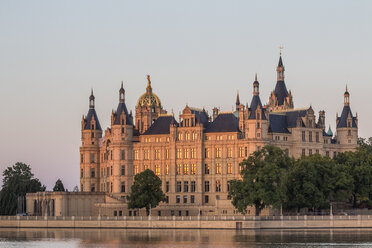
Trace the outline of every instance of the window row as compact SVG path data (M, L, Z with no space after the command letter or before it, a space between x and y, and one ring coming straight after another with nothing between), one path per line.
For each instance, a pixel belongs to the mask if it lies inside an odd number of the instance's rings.
M157 137L149 138L151 137L146 137L145 139L144 137L144 142L147 143L153 142L157 143L164 142L164 141L169 142L169 137Z
M304 142L308 141L309 142L314 142L313 139L313 131L309 131L308 134L308 138L306 141L306 131L302 131L302 141ZM315 142L318 143L320 142L320 134L319 132L315 132Z
M161 150L159 149L155 149L153 153L153 159L156 160L160 160L161 158ZM143 160L150 160L150 150L143 150L142 156ZM134 160L141 160L139 150L135 150L134 153ZM169 159L169 149L165 149L164 151L163 158L164 159Z
M113 183L108 182L106 183L101 183L100 187L100 192L113 192ZM126 191L126 186L125 182L121 182L120 187L120 193L125 193ZM94 183L92 183L90 189L91 192L96 192L99 190L97 189L96 188L96 184ZM83 191L83 184L81 184L81 188Z
M177 139L177 141L181 141L185 140L186 141L193 140L197 140L198 136L199 135L195 132L189 132L181 133L183 132L178 132Z
M215 140L219 141L224 140L224 136L220 135L213 136L209 135L205 135L204 138L206 140ZM235 139L234 135L227 135L226 138L228 140L233 140Z
M189 186L189 181L184 181L183 184L183 191L182 190L182 183L181 181L177 181L175 187L175 192L191 192L196 192L196 181L191 181ZM169 192L169 182L167 181L165 185L165 192Z

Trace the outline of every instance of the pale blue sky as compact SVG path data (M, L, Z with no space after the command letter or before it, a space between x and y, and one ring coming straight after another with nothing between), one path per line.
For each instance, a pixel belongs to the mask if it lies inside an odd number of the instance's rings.
M372 91L372 1L199 1L50 1L27 1L1 0L0 5L0 136L0 171L18 161L30 164L36 176L51 189L59 176L70 190L75 185L79 185L79 156L81 116L87 113L90 88L94 88L96 99L96 109L103 129L109 126L111 110L117 106L120 83L124 79L127 108L134 110L137 99L146 89L146 74L151 74L153 89L169 112L173 109L177 115L186 105L205 108L210 111L215 106L227 111L231 109L235 102L236 91L239 90L242 103L250 102L254 72L258 73L262 101L266 103L276 81L276 71L280 45L284 46L283 54L287 87L293 92L295 107L307 107L311 104L316 112L326 110L326 122L334 128L336 113L342 111L345 83L350 87L352 113L358 112L361 137L372 136L370 95Z

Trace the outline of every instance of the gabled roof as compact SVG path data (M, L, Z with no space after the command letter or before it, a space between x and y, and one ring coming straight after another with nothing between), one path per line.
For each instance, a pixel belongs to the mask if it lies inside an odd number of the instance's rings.
M85 119L84 130L88 130L91 129L91 124L92 116L96 123L95 128L95 130L102 130L99 122L98 117L94 108L90 108L87 115Z
M287 117L286 115L274 114L270 114L269 117L269 132L280 133L290 133L288 129Z
M262 104L259 95L254 95L253 97L250 105L250 109L251 111L249 116L248 119L256 119L256 111L258 106L260 106L261 110L262 110L261 114L261 118L262 120L266 120L266 117L264 113L265 111L262 106Z
M284 101L287 96L288 96L288 92L284 81L277 81L276 86L274 92L274 93L276 97L278 102L278 106L280 106L284 104Z
M115 113L114 125L120 125L120 117L123 111L124 111L126 118L126 124L129 125L133 125L132 121L130 117L126 106L124 102L120 102L118 105L117 109Z
M170 134L170 125L174 123L177 125L179 125L178 124L174 118L173 116L159 116L154 122L145 132L143 135L153 135L166 134Z
M354 118L350 107L351 106L345 105L342 112L341 116L336 119L339 121L337 127L338 128L343 128L347 127L347 119L349 115L349 113L352 119L352 127L355 128L357 127L356 120L355 116Z
M217 117L213 122L209 124L205 131L205 133L225 132L240 132L239 127L239 122L238 120L233 113L222 113L217 116Z

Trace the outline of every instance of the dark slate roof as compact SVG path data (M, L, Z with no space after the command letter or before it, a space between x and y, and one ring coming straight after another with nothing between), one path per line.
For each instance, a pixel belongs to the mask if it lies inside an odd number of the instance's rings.
M165 134L169 134L170 132L170 126L172 123L178 124L174 118L173 116L159 116L154 122L146 131L143 135L152 135Z
M349 113L352 119L352 127L355 128L357 127L356 120L356 119L357 118L353 117L352 112L350 106L344 106L341 116L339 117L338 118L339 124L338 122L337 128L343 128L347 127L347 120Z
M307 112L307 110L298 110L294 111L290 111L286 112L285 113L287 117L287 121L288 125L289 128L296 127L297 125L297 119L298 117L302 117L306 116Z
M288 92L284 81L277 81L276 87L275 88L274 93L276 97L278 102L278 106L280 106L284 104L284 101L287 96L288 96Z
M261 101L259 96L258 95L254 95L251 102L250 107L250 109L251 111L249 116L248 119L256 119L256 110L259 105L262 110L261 115L262 115L261 118L262 120L266 120L266 117L264 113L265 110L263 109Z
M205 131L206 133L225 132L240 132L239 127L239 122L238 120L233 113L222 113L217 116L217 117L213 122L209 124Z
M208 125L208 117L205 111L203 109L202 111L197 109L191 108L190 108L193 114L195 114L196 123L201 123L205 125L205 126Z
M288 128L292 128L297 126L297 120L299 117L303 117L307 114L307 110L296 110L294 111L282 112L278 114L279 113L270 113L269 116L269 132L282 133L290 133ZM304 124L301 119L301 125L304 126Z
M94 108L90 108L92 109L89 109L88 113L85 119L84 130L88 130L91 129L91 123L92 117L93 117L96 123L95 130L102 130L99 122L98 117Z
M287 116L285 115L274 114L270 114L269 117L269 132L280 133L290 133L288 129Z
M126 106L124 102L120 102L118 105L117 109L115 113L114 125L120 125L120 117L123 111L124 111L126 118L126 124L129 125L133 125L132 121L130 117Z

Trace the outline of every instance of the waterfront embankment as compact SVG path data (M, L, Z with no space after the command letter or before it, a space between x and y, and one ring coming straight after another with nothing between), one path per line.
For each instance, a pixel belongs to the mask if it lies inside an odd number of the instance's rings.
M0 216L0 227L5 228L95 228L142 229L318 229L341 228L372 228L372 215L338 216L334 216L262 216L258 217L252 216L153 216L149 217L135 216L129 217L125 216L121 217L66 217L20 216Z

